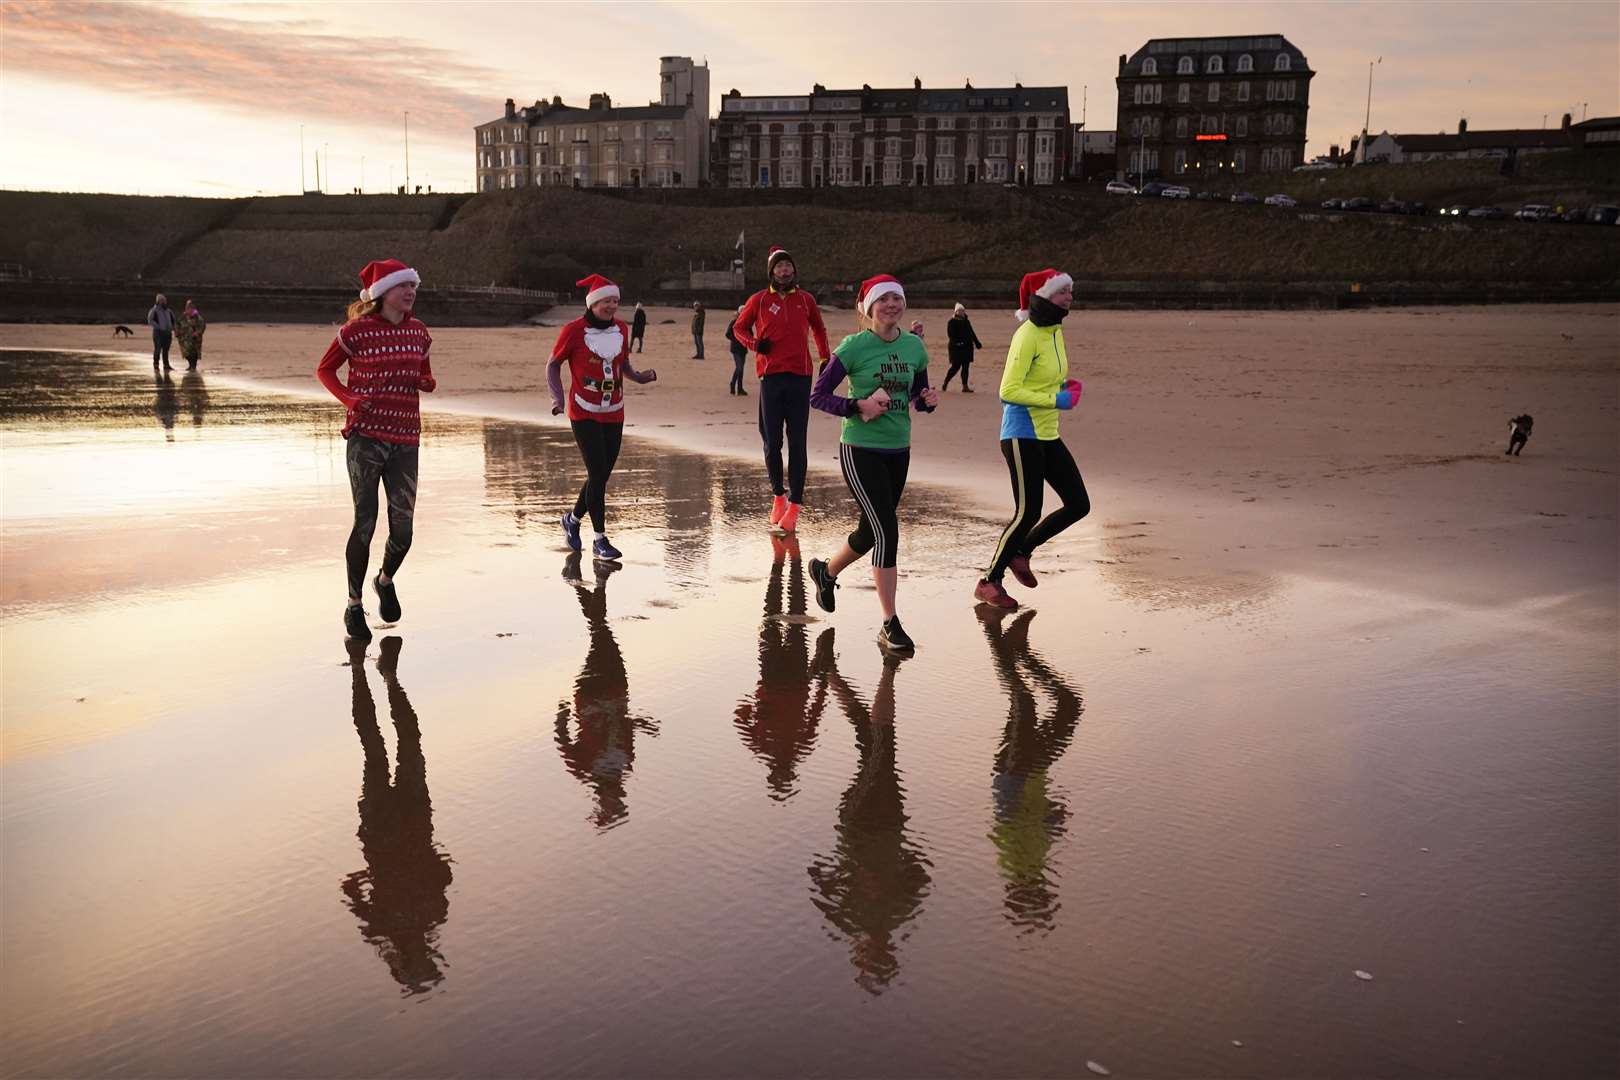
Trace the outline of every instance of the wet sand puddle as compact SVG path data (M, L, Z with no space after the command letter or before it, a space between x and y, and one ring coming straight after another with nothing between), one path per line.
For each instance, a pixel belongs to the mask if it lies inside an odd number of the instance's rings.
M7 1075L1085 1075L1089 1063L1118 1075L1596 1074L1615 1060L1617 808L1614 655L1560 630L1555 612L1464 610L1307 578L1243 584L1223 602L1180 607L1110 583L1104 530L1079 529L1041 555L1035 605L1006 617L977 613L966 596L1000 524L963 515L942 490L908 490L900 606L918 655L895 661L876 649L877 601L852 568L830 616L809 600L804 568L853 524L841 484L816 476L797 540L767 534L759 469L629 438L609 496L618 569L567 556L556 522L583 476L566 429L429 416L413 549L398 579L405 618L364 648L344 646L339 619L349 502L336 409L187 376L165 382L118 356L0 352L4 492L3 992Z

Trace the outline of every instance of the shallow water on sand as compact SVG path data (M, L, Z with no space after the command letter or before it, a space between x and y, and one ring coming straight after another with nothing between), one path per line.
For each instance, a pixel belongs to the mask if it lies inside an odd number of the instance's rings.
M1 967L8 1075L164 1074L959 1075L1202 1075L1600 1074L1615 1062L1617 786L1614 646L1562 627L1556 597L1513 610L1452 607L1302 578L1270 579L1217 608L1146 607L1102 576L1108 552L1078 537L1043 550L1037 603L1007 618L977 614L966 595L998 528L921 485L907 491L900 608L919 650L898 663L878 653L876 599L851 570L831 616L808 604L803 563L831 550L853 521L842 485L817 477L796 543L764 532L759 469L629 439L609 496L618 570L567 557L556 522L582 477L566 428L429 416L414 546L398 580L406 617L363 649L344 646L339 625L349 501L336 408L186 376L165 382L122 357L0 351L4 569Z

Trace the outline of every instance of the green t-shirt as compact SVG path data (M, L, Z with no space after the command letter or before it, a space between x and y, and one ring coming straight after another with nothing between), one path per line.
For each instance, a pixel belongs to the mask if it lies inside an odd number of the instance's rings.
M921 338L903 330L895 341L885 342L872 331L864 330L843 339L833 352L843 366L850 386L849 398L857 400L869 397L881 386L889 395L887 410L877 418L866 422L857 411L844 419L840 441L848 445L878 449L907 449L910 443L911 413L911 390L916 374L927 368L927 352Z

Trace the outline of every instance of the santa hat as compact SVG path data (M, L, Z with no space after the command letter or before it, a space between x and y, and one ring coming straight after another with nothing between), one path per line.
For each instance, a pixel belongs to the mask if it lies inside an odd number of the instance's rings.
M621 295L618 286L601 275L593 274L575 282L576 286L586 289L585 303L587 308L604 299L611 298L617 298Z
M862 282L857 297L857 307L863 315L870 316L872 306L883 296L893 294L900 296L903 301L905 297L903 288L898 280L890 275L877 275Z
M963 304L959 302L954 304L953 313L956 314L965 314L965 308Z
M419 284L420 278L417 272L398 260L386 259L369 262L359 273L361 284L360 299L368 301L379 301L385 292L404 283Z
M768 251L766 271L768 275L772 273L776 264L780 261L785 260L790 262L796 262L789 252L781 247L774 246Z
M1050 268L1023 275L1019 287L1019 309L1015 316L1021 321L1028 319L1030 302L1033 296L1050 299L1063 288L1073 286L1072 276Z

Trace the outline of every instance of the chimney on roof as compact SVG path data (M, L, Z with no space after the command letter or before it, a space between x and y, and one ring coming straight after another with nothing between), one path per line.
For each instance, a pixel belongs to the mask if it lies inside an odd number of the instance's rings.
M588 108L591 110L608 109L612 108L610 96L603 91L602 93L594 93L590 95Z
M1459 120L1457 132L1459 136L1467 134L1467 122L1465 117Z
M515 101L511 98L505 99L505 111L504 115L506 120L510 120L514 119L515 111Z
M1127 61L1127 56L1124 54L1120 54L1118 60L1118 68L1120 73L1124 73Z
M552 108L563 108L563 102L560 95L554 95L552 99Z
M914 89L918 90L922 89L922 85L920 77L914 77Z
M1567 130L1570 128L1572 120L1571 114L1567 113L1562 114L1561 127L1562 130Z
M862 90L868 92L872 90L870 84L864 83L862 85Z
M974 89L971 82L970 78L965 81L965 89L970 90Z
M824 93L826 88L822 83L814 83L812 93Z

